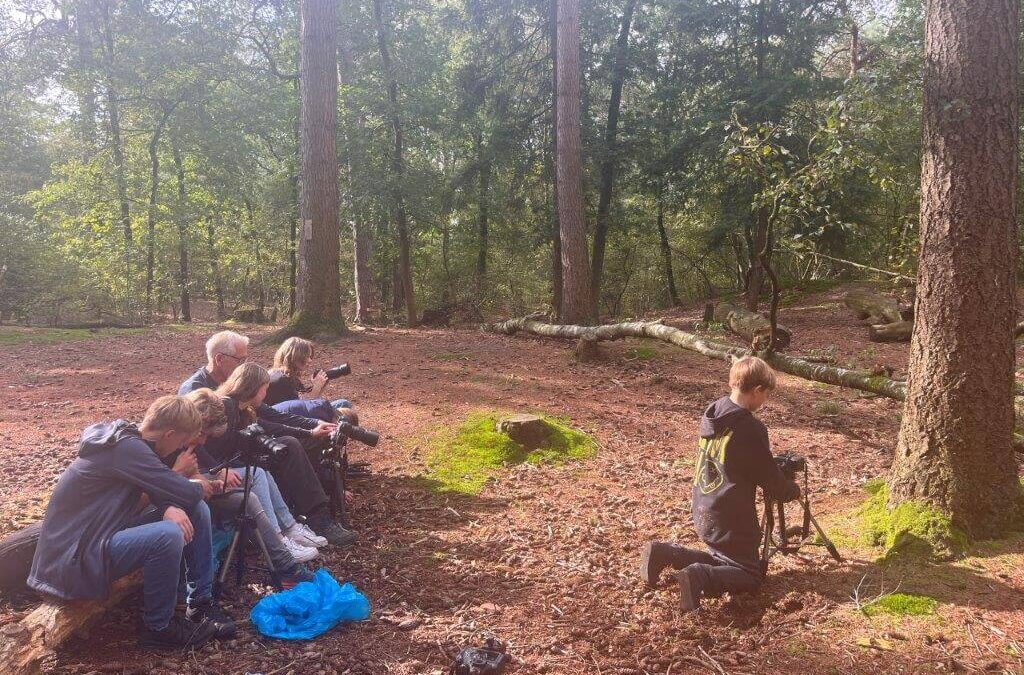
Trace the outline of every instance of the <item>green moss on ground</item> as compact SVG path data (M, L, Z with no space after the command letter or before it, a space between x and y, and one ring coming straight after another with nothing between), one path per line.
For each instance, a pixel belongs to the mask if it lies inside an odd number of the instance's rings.
M487 482L504 467L523 463L556 465L568 461L585 459L596 454L597 444L592 438L568 425L565 421L543 415L552 430L546 447L528 452L506 434L495 429L502 414L494 412L476 412L469 415L463 423L454 430L437 433L427 442L429 449L426 460L431 489L441 492L453 492L467 494L479 494Z
M965 533L953 526L949 517L921 502L913 501L902 502L894 510L888 507L889 495L888 487L882 480L874 480L864 484L871 497L858 510L863 539L868 545L884 547L886 558L902 557L947 559L964 551L968 545Z
M25 344L53 344L117 336L133 335L145 332L146 328L103 328L99 329L77 328L55 328L3 326L0 329L0 345L9 346Z
M867 616L875 616L881 614L886 614L898 616L923 616L935 614L938 604L936 600L926 596L898 593L890 593L882 596L864 606L862 610Z
M660 355L659 350L653 347L647 346L637 346L626 350L627 358L635 360L647 361L657 359Z

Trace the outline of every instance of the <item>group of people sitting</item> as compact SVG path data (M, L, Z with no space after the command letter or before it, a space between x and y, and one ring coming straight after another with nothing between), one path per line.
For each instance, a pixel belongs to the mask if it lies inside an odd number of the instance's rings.
M303 380L313 372L315 345L301 338L290 338L279 347L270 370L248 360L249 338L228 330L213 335L206 343L206 364L180 385L176 395L162 396L151 404L139 424L123 420L95 424L83 430L76 458L59 479L47 508L28 581L30 588L65 600L107 597L112 581L142 569L144 608L138 632L140 646L165 649L197 647L211 640L234 637L237 627L214 600L213 530L217 526L228 526L243 508L257 529L284 588L314 578L306 564L325 546L345 547L357 541L357 535L336 521L329 504L335 484L320 468L317 456L327 445L339 419L357 423L356 413L349 401L323 399L328 377L318 370L307 387ZM252 469L247 502L239 456L247 439L242 431L254 421L288 448L272 464ZM185 614L175 615L184 573Z

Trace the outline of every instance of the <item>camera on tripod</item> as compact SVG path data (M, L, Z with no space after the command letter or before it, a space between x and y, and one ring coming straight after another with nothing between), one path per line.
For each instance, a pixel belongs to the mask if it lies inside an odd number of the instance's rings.
M342 525L349 526L345 501L346 485L349 469L347 443L350 438L373 448L379 443L379 433L352 424L340 419L330 437L330 443L322 452L320 463L321 477L326 479L331 488L329 492L331 512Z
M262 426L254 422L237 433L246 440L241 444L241 453L247 464L263 464L275 461L288 453L288 446L267 433Z
M761 522L762 533L761 552L761 564L766 570L770 556L776 552L790 554L798 552L803 546L812 544L824 547L833 558L840 563L843 559L837 549L811 512L808 478L808 465L805 457L787 451L772 458L781 472L788 480L796 481L798 474L803 473L803 486L798 500L802 518L799 526L787 527L785 504L766 492L764 494L764 511Z
M790 480L795 480L798 473L802 472L806 472L807 466L806 457L789 452L774 456L774 461L782 473Z
M331 444L332 448L339 448L344 446L348 439L352 439L371 447L375 447L379 441L379 433L357 426L340 419L331 435Z
M321 372L325 374L328 380L332 380L344 376L350 375L352 371L350 366L348 363L344 363L337 366L325 370L321 369L317 369L314 373L314 377Z

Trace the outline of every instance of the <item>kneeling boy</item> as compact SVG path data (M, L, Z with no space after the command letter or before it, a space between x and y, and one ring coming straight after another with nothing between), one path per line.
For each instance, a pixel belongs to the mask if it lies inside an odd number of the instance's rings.
M801 496L797 484L783 475L773 459L766 426L753 415L767 400L776 386L775 373L765 361L755 357L743 357L731 366L729 381L731 393L709 404L700 422L700 437L692 497L692 518L696 532L708 548L707 552L686 548L675 543L653 542L646 544L641 563L641 576L651 586L655 585L662 570L670 566L677 570L681 608L685 611L697 610L702 596L716 597L726 592L754 592L760 587L766 571L759 557L759 545L762 536L755 501L758 485L775 500L790 501Z

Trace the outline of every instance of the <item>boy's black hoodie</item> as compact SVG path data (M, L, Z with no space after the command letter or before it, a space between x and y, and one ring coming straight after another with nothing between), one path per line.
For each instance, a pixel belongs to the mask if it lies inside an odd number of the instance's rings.
M725 396L710 404L700 422L700 440L693 489L692 514L695 530L712 552L758 574L763 574L759 560L758 550L761 534L755 503L756 487L760 486L775 499L789 501L798 497L800 493L798 485L784 476L773 459L766 427L749 411Z

